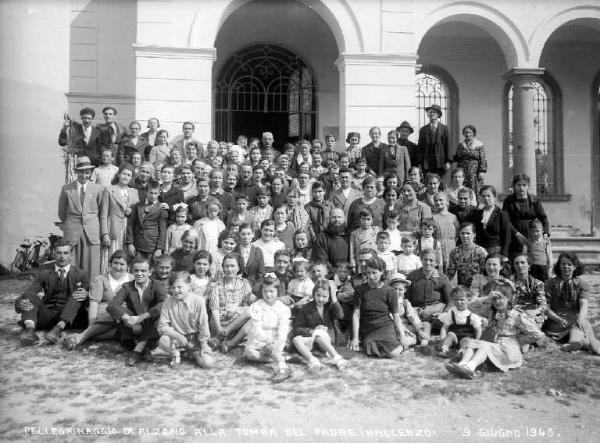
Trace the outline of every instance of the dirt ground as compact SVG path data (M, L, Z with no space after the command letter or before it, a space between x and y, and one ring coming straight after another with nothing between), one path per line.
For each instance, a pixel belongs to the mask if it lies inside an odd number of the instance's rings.
M218 368L209 371L197 369L188 361L176 372L161 362L126 368L121 348L114 342L93 343L75 352L67 352L59 346L20 347L13 301L29 282L3 279L0 283L0 438L5 441L164 441L263 442L293 442L466 441L533 441L600 442L600 358L581 352L570 354L557 350L532 352L526 356L524 366L507 374L491 371L478 381L458 380L448 375L440 359L407 351L399 361L371 359L349 352L350 366L343 373L327 366L318 379L309 377L303 365L293 365L294 377L278 386L269 383L270 367L244 363L239 348L226 356L217 353ZM596 334L600 333L600 276L590 276L594 289L591 316Z

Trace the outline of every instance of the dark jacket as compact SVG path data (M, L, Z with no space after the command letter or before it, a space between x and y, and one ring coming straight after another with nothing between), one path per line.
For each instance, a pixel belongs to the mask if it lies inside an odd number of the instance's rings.
M138 202L132 208L127 226L126 241L126 245L133 244L136 250L147 253L154 253L155 249L160 249L164 251L166 240L168 212L160 208L159 203L147 208L144 202Z
M109 302L107 307L107 311L116 322L119 322L122 316L128 313L135 315L140 315L147 312L151 317L144 322L152 322L158 320L164 300L166 300L167 295L162 285L150 279L141 299L140 299L138 291L135 286L135 281L131 281L124 284L116 295L114 299Z
M439 123L434 134L431 132L429 123L419 130L419 135L417 157L417 165L424 165L426 159L428 162L428 169L437 168L443 168L446 162L449 161L449 151L448 153L449 140L448 129L446 125Z
M371 141L370 143L365 146L362 151L362 156L366 159L367 165L370 170L377 175L382 175L384 171L384 159L385 153L388 149L388 145L381 142L378 147L375 147Z
M485 248L495 247L500 246L502 255L508 258L511 238L511 225L506 212L497 207L495 207L485 228L481 222L483 214L483 209L479 209L475 212L476 228L476 243Z
M238 250L238 259L239 271L243 277L247 279L253 287L257 282L261 281L265 273L265 267L263 254L261 249L251 244L247 263L244 265L241 255Z
M411 164L411 165L415 166L419 164L418 161L418 153L417 155L418 149L417 144L408 139L398 139L398 145L407 147L408 152Z
M59 133L58 144L61 146L68 146L71 153L80 156L87 156L96 167L100 164L101 152L103 145L102 133L97 127L92 127L91 130L90 137L87 144L85 142L82 123L77 122L71 122L71 127L67 129L63 127Z
M322 203L318 203L313 200L304 206L309 216L310 221L309 230L311 237L309 238L315 238L319 234L324 231L329 224L330 213L335 208L331 201L326 200Z
M329 226L326 230L317 236L314 242L312 253L312 261L321 260L328 262L331 266L335 267L339 261L348 261L349 257L349 238L344 228L338 229Z
M175 222L175 211L172 209L175 204L184 202L184 195L182 190L173 186L166 193L161 190L158 201L161 203L166 203L169 205L168 216L168 224L171 224Z
M329 302L324 305L323 312L323 318L318 312L316 302L312 300L300 308L298 315L294 323L293 335L296 336L300 335L310 337L313 331L318 325L323 325L327 327L327 331L331 339L331 343L335 343L335 337L334 320L340 320L344 317L342 308L339 302Z
M120 165L122 163L131 163L131 159L133 154L137 152L141 154L143 160L147 160L145 154L146 148L148 145L148 140L140 135L135 145L129 136L124 136L119 144L117 154L117 165Z
M514 194L510 194L504 201L502 209L505 211L511 224L512 238L512 243L510 249L511 252L517 252L521 250L521 245L516 238L516 233L519 232L527 238L529 235L529 224L532 220L537 219L543 224L543 234L550 235L549 221L541 202L537 197L528 194L526 201L519 201Z

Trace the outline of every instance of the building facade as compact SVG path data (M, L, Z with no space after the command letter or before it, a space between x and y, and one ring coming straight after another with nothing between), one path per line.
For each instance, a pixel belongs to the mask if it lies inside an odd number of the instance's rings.
M63 109L76 116L83 105L99 110L108 104L118 107L120 123L157 117L172 136L180 134L183 121L194 121L197 140L234 140L238 133L253 136L270 129L278 142L336 134L342 149L347 131L359 131L366 145L370 126L379 126L384 134L407 119L416 129L425 122L424 108L433 103L441 104L454 149L461 139L461 127L472 123L487 149L489 168L486 181L507 193L513 171L525 172L532 177L554 225L572 226L587 234L600 227L600 7L596 1L560 0L499 1L397 0L140 0L136 1L74 0L50 5L37 2L14 2L9 29L30 23L37 7L51 12L55 18L47 43L54 61L58 55L61 65L50 88L67 94L49 97L57 110L52 131L38 135L47 144L56 139ZM20 56L7 47L7 52L27 65L28 52L41 59L51 56L37 49L35 38L23 35L25 50ZM8 78L20 75L19 66L8 68ZM35 87L24 94L26 100L41 92ZM3 132L17 132L13 126L3 124ZM43 155L49 155L53 146L45 146ZM26 219L28 209L18 209Z

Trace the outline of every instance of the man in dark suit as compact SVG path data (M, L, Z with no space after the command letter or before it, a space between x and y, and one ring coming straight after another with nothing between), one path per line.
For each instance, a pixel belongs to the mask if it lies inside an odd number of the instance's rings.
M193 134L195 129L193 122L187 121L183 123L182 130L183 134L175 137L170 144L172 149L176 149L180 151L184 159L187 158L188 154L187 145L192 142L196 144L198 157L202 157L205 152L200 152L199 146L202 146L201 142L193 138Z
M398 140L397 144L401 146L406 146L409 154L411 165L418 165L417 150L417 145L408 138L414 131L414 130L408 121L403 121L396 129L398 136ZM399 183L400 185L403 183Z
M167 295L164 286L150 279L151 269L149 260L145 258L139 258L134 261L132 268L134 280L123 285L115 297L107 306L107 311L117 323L121 342L127 348L134 348L127 360L127 364L133 366L144 358L149 362L151 349L155 346L159 337L157 330L157 326L163 302L167 299Z
M160 193L160 186L157 181L151 180L147 186L147 190L144 201L137 202L132 208L127 225L126 239L125 241L130 255L138 255L146 258L157 257L163 254L165 248L166 240L167 225L168 214L167 210L162 208L158 200Z
M251 244L254 237L254 233L251 225L246 223L245 223L240 226L239 231L238 258L239 270L242 276L248 280L252 286L261 281L265 273L264 257L261 249Z
M95 116L95 111L88 107L84 107L80 112L81 123L71 120L69 116L65 114L64 125L60 132L58 140L58 144L63 147L68 146L69 153L78 157L83 156L87 156L92 162L96 166L100 164L101 151L102 145L102 135L100 130L92 126L92 121Z
M446 171L450 169L449 156L449 138L447 126L441 123L442 110L439 105L435 105L425 108L430 122L419 130L418 151L417 155L418 159L418 165L421 166L424 173L432 172L436 173L442 177Z
M145 152L148 145L148 141L144 136L140 135L141 125L136 121L132 121L129 126L129 132L122 138L118 148L117 157L117 165L124 163L131 163L133 154L137 153L141 154L142 160L145 160Z
M160 123L158 118L152 117L146 122L148 130L140 135L146 140L148 144L145 149L144 159L147 160L149 159L149 154L151 150L155 145L156 137L158 133L158 129L160 128Z
M321 233L314 240L311 258L313 262L320 260L324 261L335 267L338 262L347 261L349 256L349 243L348 236L346 232L346 219L342 208L334 208L330 214L330 221L328 227Z
M58 208L58 215L61 222L61 228L63 232L63 239L73 246L73 258L74 264L85 272L92 280L100 271L100 252L101 238L108 235L107 222L108 210L107 197L102 186L96 184L89 181L93 167L88 157L79 157L75 167L77 181L63 186L59 197Z
M116 121L117 109L111 106L108 106L103 108L102 112L104 117L105 123L99 124L95 127L102 133L103 146L113 149L113 153L116 158L119 143L122 141L123 136L125 136L127 132L125 127Z
M62 239L55 244L54 257L55 261L53 266L44 269L39 272L30 286L15 302L15 311L21 315L21 321L25 329L21 334L20 341L23 346L31 346L38 342L36 330L51 330L46 336L46 340L51 343L57 343L63 330L68 326L87 327L87 315L83 307L85 301L88 297L89 279L85 272L71 264L71 256L72 248L70 244ZM40 291L44 293L43 297L37 296Z

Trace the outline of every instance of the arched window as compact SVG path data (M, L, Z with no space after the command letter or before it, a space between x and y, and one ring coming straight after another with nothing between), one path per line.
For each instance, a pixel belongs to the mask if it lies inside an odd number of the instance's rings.
M294 140L315 138L316 112L315 81L310 69L298 55L282 47L268 44L259 44L245 48L229 58L221 70L216 81L215 96L215 137L219 140L234 140L237 135L260 136L260 133L267 130L273 133L279 142Z
M425 65L421 67L421 72L416 75L416 97L417 123L419 128L427 124L429 122L425 109L433 104L438 104L442 109L443 114L440 121L448 127L450 146L450 155L453 156L458 140L458 89L452 77L444 70L436 66L427 66Z
M563 168L562 147L560 141L559 123L560 97L556 85L547 74L533 82L534 138L536 161L537 195L563 193L562 172ZM505 179L508 184L514 174L513 139L513 85L509 80L505 90L506 134L505 151L507 158Z

